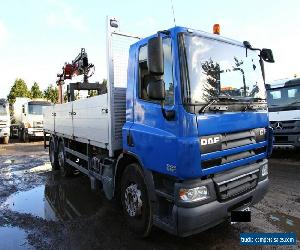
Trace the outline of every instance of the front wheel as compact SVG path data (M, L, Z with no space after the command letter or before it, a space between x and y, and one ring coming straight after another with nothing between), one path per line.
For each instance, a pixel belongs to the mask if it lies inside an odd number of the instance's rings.
M3 144L8 144L9 142L9 137L7 136L3 138Z
M22 129L21 136L21 137L22 142L26 143L29 142L29 137L28 133L26 133L25 129Z
M138 164L130 164L125 168L121 181L121 199L123 211L126 221L130 229L134 232L141 237L146 237L150 234L152 226L152 210L148 196L147 190L143 174L141 169Z

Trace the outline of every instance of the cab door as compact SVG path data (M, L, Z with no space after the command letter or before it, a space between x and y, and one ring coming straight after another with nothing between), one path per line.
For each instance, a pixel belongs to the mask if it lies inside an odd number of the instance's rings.
M171 39L168 37L163 39L164 61L164 73L163 77L165 84L166 95L165 104L165 110L175 110L175 117L171 120L166 120L163 115L161 103L150 99L147 94L147 82L151 76L148 74L147 59L147 44L143 45L139 48L138 55L138 61L134 94L135 98L134 103L134 111L133 124L130 129L131 143L130 151L137 155L144 167L150 169L175 175L176 173L176 150L178 130L178 119L176 109L174 94L175 84L174 85L173 62Z

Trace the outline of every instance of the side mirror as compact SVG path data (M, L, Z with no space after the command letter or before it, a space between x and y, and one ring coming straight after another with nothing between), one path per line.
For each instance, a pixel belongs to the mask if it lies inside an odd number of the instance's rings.
M155 100L159 100L161 101L165 99L165 84L163 80L161 79L157 80L152 80L148 83L147 90L147 94L149 98Z
M263 48L261 51L260 55L264 61L271 63L272 63L276 62L274 60L273 54L271 49L269 49Z
M157 36L159 37L154 37L148 40L148 54L147 58L148 70L151 75L161 76L164 74L163 49L163 45L161 36Z

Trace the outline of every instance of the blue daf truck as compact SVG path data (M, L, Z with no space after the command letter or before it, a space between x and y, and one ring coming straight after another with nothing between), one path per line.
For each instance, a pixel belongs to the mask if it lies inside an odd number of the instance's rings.
M81 100L73 100L71 93L68 103L54 105L44 110L44 124L45 134L49 135L49 154L53 169L60 169L64 176L72 175L75 170L87 174L91 180L92 187L102 187L107 198L119 200L129 228L141 236L148 236L153 225L179 236L186 236L203 231L231 218L233 214L238 214L238 220L244 218L243 213L249 215L245 209L261 200L267 191L268 185L268 159L272 150L272 130L269 125L264 75L264 62L274 62L272 51L268 49L258 49L251 46L249 42L240 42L217 35L178 26L143 39L121 33L117 19L109 18L107 36L108 54L108 80L107 93ZM115 36L133 40L126 57L126 75L122 78L116 65L123 55L112 52ZM87 87L96 88L93 84L83 82Z

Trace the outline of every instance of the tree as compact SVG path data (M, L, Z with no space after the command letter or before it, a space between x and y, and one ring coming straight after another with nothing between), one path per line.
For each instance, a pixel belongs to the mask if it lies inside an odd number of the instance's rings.
M13 105L16 99L16 97L29 97L30 99L31 94L29 90L28 89L27 85L23 79L19 78L20 79L16 79L12 87L11 88L9 95L7 96L8 102L9 100L10 105Z
M52 102L53 103L57 103L58 101L58 91L56 86L55 88L52 84L47 87L47 88L44 92L44 98Z
M68 94L66 90L63 95L64 102L68 102Z
M37 82L34 82L33 86L31 88L31 92L30 90L31 94L31 97L34 98L43 98L43 92L41 91Z
M203 99L207 102L219 95L220 91L220 65L216 62L214 62L211 58L206 61L204 61L201 65L205 79L206 77L204 84Z

